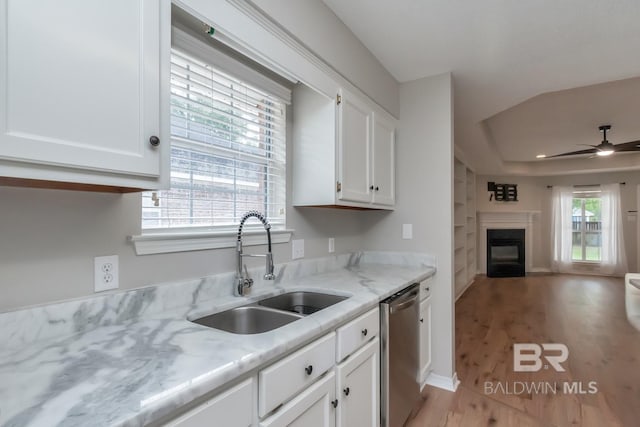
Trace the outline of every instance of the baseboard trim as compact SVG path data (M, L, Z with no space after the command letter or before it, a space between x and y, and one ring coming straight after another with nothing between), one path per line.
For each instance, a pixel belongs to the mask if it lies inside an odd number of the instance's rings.
M456 302L466 291L475 281L475 275L474 277L470 282L466 284L462 290L456 295L455 300Z
M455 392L460 382L457 377L457 373L450 377L439 375L432 372L427 376L424 382L423 386L428 385L432 386L449 391Z
M533 267L535 268L530 268L532 269L528 272L537 273L551 273L551 271L549 268L539 267Z

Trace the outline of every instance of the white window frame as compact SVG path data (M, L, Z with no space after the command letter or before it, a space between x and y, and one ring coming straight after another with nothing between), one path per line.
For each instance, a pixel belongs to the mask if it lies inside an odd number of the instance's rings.
M573 195L573 199L582 199L581 208L581 239L582 259L573 259L571 260L573 264L592 264L599 265L601 262L601 260L590 260L584 259L586 254L586 241L585 218L585 204L584 199L593 198L600 198L600 190L585 190L583 191L574 191ZM600 233L601 237L604 231L601 228ZM571 230L573 240L573 229L572 232Z
M222 228L166 228L144 229L142 234L128 237L135 247L136 254L142 255L236 247L237 227ZM241 62L222 53L174 26L172 32L172 45L183 51L196 57L201 57L205 56L215 62L216 67L248 83L261 88L281 99L286 103L290 103L291 97L290 90L257 72ZM266 233L260 224L255 227L248 223L249 227L243 230L243 245L247 246L267 244ZM284 223L278 227L271 227L272 244L288 243L294 230L286 228Z

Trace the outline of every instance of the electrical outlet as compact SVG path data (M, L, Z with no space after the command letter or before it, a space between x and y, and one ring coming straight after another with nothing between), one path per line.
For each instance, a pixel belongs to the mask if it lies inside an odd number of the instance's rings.
M328 253L334 253L335 251L335 239L333 238L329 238L328 241Z
M99 292L118 288L119 284L118 255L109 256L94 257L94 288L95 292Z
M292 240L292 259L296 259L303 258L304 256L304 241L303 239L300 239L296 240Z
M412 224L402 224L402 239L412 239L413 237L413 231Z

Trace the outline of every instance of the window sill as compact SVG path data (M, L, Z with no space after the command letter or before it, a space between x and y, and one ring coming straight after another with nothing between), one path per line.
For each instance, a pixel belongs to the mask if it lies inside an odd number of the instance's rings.
M601 261L597 261L577 260L572 260L572 264L579 265L599 266L601 263Z
M215 232L173 232L151 233L134 236L130 236L129 240L133 243L137 255L145 255L203 250L213 249L230 248L236 247L237 237L237 231L217 231ZM244 230L243 235L243 246L253 246L268 244L265 230ZM272 244L288 243L294 230L288 229L271 229Z

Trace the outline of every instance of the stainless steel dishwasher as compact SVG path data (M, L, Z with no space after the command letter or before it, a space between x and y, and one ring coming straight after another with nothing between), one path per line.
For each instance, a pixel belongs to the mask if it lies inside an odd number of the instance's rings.
M383 301L380 306L381 320L381 427L402 427L413 407L420 397L420 387L417 379L419 366L419 284L415 283Z

